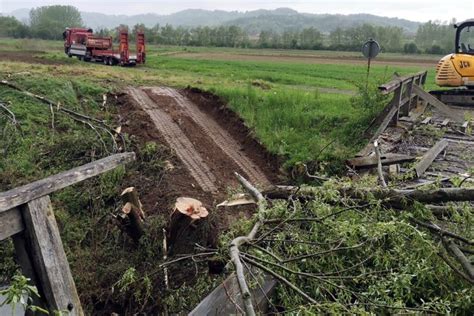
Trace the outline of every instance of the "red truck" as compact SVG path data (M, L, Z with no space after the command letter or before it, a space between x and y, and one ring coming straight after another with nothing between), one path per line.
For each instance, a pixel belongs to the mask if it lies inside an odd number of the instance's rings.
M122 29L119 33L119 49L114 51L112 37L99 37L94 35L92 29L82 28L67 28L63 33L64 43L64 52L70 57L76 56L79 60L101 62L107 65L134 66L137 64L144 64L146 59L145 46L145 37L143 32L136 33L136 55L130 55L128 39L128 31Z

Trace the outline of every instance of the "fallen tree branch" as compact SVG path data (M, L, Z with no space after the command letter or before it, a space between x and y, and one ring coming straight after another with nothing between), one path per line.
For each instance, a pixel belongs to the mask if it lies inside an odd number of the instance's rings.
M411 221L418 225L428 229L443 236L447 236L461 241L469 245L474 245L474 241L469 240L463 237L443 229L430 223L426 223L421 221L414 218L412 218Z
M32 98L36 99L45 104L51 109L55 104L57 110L67 114L74 120L81 123L85 124L85 121L89 122L89 126L93 123L106 130L109 134L113 135L117 135L120 139L125 149L125 141L122 134L116 132L113 128L107 125L104 121L88 116L84 114L73 111L63 107L59 104L42 96L32 93L21 88L5 80L1 80L0 84L11 88L24 94ZM115 141L114 136L112 138L114 143Z
M381 158L380 150L379 147L378 142L379 141L375 140L373 146L374 144L374 148L377 162L377 169L379 180L382 186L383 187L387 187L386 181L385 181L383 173Z
M285 220L275 219L265 220L264 222L265 224L269 224L285 222L321 222L328 218L342 214L342 213L356 209L368 207L371 204L364 204L364 205L348 207L322 217L316 218L290 218Z
M463 269L467 274L471 280L474 280L474 268L464 254L452 240L449 240L449 241L445 238L443 238L443 243L446 248L457 260L461 265Z
M438 256L445 261L446 264L448 264L448 266L462 278L466 281L471 284L474 284L474 280L473 280L466 275L455 266L452 264L448 257L441 252L438 252Z
M6 104L0 101L0 108L4 110L9 114L10 118L11 121L14 126L18 125L15 114L8 108Z
M361 243L354 246L346 247L340 247L339 248L340 244L336 247L331 249L319 252L307 254L290 258L283 260L282 263L286 263L318 256L338 251L356 249L361 247L368 241L365 241ZM341 243L342 245L342 240Z
M239 285L246 312L247 315L254 316L255 312L253 305L249 288L245 279L244 268L241 260L239 247L254 240L258 230L263 223L263 213L265 209L265 200L262 194L244 178L236 172L235 174L238 180L245 189L250 193L257 203L258 207L258 219L250 232L247 236L241 236L234 239L230 245L230 256L235 268L237 280Z
M300 289L295 285L279 274L275 272L267 267L251 259L247 256L243 256L243 259L251 264L256 267L270 274L280 281L282 282L294 290L303 297L309 302L315 304L317 303L316 300L311 297Z

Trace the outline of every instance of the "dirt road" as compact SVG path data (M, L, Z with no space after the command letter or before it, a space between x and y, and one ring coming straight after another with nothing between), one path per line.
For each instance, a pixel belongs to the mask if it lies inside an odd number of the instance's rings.
M129 88L128 93L132 98L149 116L169 147L171 148L195 181L195 185L200 187L203 191L217 194L225 192L228 188L237 185L233 172L238 172L245 176L253 183L262 188L271 185L271 181L268 176L269 170L265 165L263 156L254 155L242 139L236 139L232 134L223 124L178 90L165 87L146 87L144 88Z

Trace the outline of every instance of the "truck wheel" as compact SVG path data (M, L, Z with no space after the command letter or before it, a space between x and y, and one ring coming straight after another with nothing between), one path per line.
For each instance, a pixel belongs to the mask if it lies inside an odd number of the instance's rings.
M103 60L104 65L108 65L108 58L106 57L104 57Z

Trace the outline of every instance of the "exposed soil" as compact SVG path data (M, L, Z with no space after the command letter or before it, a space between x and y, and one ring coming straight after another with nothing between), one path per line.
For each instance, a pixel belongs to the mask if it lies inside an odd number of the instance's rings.
M160 87L138 89L130 87L127 92L119 97L120 112L124 132L143 145L148 142L154 142L163 145L163 156L167 158L168 169L161 175L161 182L154 184L147 180L147 170L132 176L130 185L136 186L142 196L142 201L147 212L153 214L170 214L177 197L185 196L200 200L210 212L209 223L204 229L212 231L203 243L212 246L216 239L218 232L227 229L236 219L249 217L253 214L254 206L245 206L214 209L215 205L227 199L230 192L239 185L233 172L238 172L261 188L281 182L278 159L267 152L263 146L253 138L241 119L233 112L217 97L199 90L190 88L182 91ZM176 251L183 254L186 250L185 245L180 245ZM199 240L195 240L187 247L192 250L191 246ZM198 239L206 237L201 235L193 237Z
M21 62L35 64L48 64L46 65L64 64L59 60L53 60L45 58L42 58L39 56L45 52L39 51L0 51L0 61L6 61Z

